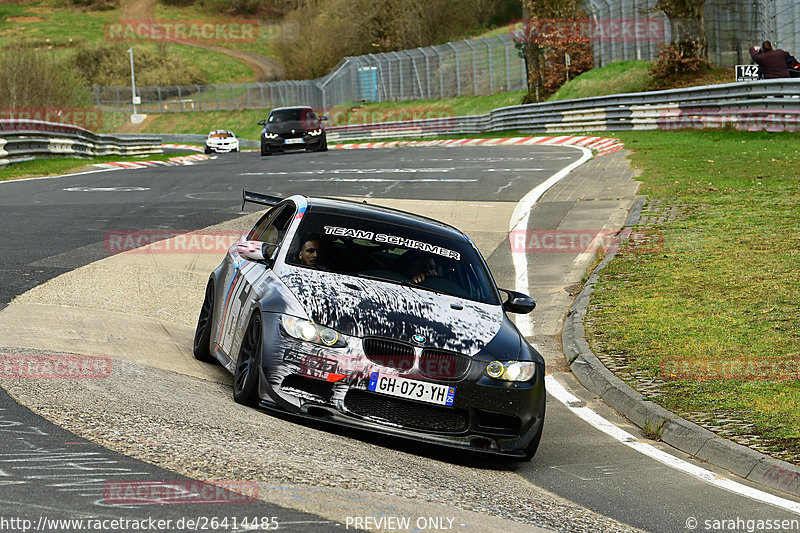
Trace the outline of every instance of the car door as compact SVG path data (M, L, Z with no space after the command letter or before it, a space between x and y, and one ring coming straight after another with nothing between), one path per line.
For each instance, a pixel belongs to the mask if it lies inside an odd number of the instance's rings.
M235 246L228 250L227 262L230 266L224 284L224 297L216 345L230 360L234 361L251 313L264 289L265 283L269 283L272 276L272 261L276 252L280 248L288 228L295 215L296 207L293 202L284 202L267 212L246 236L247 240L266 242L273 246L268 248L272 255L262 262L248 259L238 254ZM260 288L257 295L254 290L254 286Z

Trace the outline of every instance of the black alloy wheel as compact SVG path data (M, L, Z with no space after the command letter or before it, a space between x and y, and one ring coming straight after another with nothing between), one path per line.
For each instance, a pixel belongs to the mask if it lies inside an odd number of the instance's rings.
M240 349L235 368L233 386L233 395L236 402L244 405L253 406L258 405L258 368L262 346L263 333L261 315L257 310L251 317Z
M213 280L209 280L206 289L204 299L198 320L193 345L193 353L195 358L203 362L212 363L217 363L216 358L211 354L210 347L210 341L212 325L212 320L214 300L214 284Z

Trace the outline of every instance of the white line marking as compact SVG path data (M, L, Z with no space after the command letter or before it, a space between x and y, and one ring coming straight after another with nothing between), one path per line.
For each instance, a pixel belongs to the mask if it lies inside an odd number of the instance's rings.
M636 437L611 423L587 407L576 407L570 406L582 402L552 376L548 374L545 378L547 392L563 404L574 414L594 427L622 443L645 455L670 467L698 478L719 488L768 504L796 513L800 513L800 503L794 502L739 483L719 475L669 454L645 442L640 441Z
M592 152L587 148L565 145L583 152L581 158L565 167L529 192L519 201L513 212L509 225L509 233L516 230L527 231L529 216L532 208L545 192L572 171L592 157ZM515 289L525 294L529 293L527 263L527 255L524 248L520 251L512 251L512 258L515 274ZM527 337L532 335L531 322L526 315L518 315L517 320L517 327L523 335Z
M724 490L790 511L800 514L800 503L785 499L731 480L669 454L647 443L639 441L637 437L618 427L587 407L574 407L574 405L582 404L581 400L569 392L551 374L545 377L546 391L568 408L571 412L597 429L629 447L659 462ZM531 209L546 191L570 172L592 157L591 151L585 148L572 146L585 152L580 159L566 167L532 190L522 198L515 208L509 224L509 232L516 230L526 231ZM525 293L529 291L528 284L527 258L524 251L511 253L515 272L516 290ZM518 329L525 336L531 336L531 321L524 315L519 317Z
M310 182L356 182L379 183L396 183L400 182L407 183L418 183L441 182L466 183L479 181L476 179L460 179L456 178L450 179L393 179L368 178L309 178L311 179L289 180L291 182L301 182L305 183Z
M51 176L36 177L15 179L11 179L0 181L0 185L10 183L16 183L25 181L40 180L52 179L83 175L97 173L114 171L123 169L117 168L113 168L111 169L102 169L86 171L82 172L63 175Z

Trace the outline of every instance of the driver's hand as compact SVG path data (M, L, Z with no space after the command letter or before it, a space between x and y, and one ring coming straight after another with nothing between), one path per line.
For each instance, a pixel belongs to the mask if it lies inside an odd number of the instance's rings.
M412 282L416 283L420 283L426 279L427 275L425 273L421 273L416 275L411 278Z

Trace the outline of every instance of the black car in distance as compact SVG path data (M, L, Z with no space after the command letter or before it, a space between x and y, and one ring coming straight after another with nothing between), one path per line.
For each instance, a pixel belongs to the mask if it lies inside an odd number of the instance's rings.
M326 120L326 116L318 117L312 108L305 106L297 107L283 107L273 109L266 120L259 121L259 125L263 125L261 135L261 156L267 156L273 153L289 150L327 151L327 143L325 130L322 124L322 120Z

